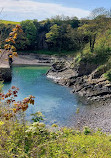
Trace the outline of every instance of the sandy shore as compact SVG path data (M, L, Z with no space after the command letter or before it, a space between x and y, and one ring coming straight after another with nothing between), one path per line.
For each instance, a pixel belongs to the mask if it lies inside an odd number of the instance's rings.
M19 55L18 57L14 57L13 60L12 66L13 65L34 65L37 66L35 65L46 66L51 66L53 61L53 58L51 56L43 55L39 55L31 54L29 55Z

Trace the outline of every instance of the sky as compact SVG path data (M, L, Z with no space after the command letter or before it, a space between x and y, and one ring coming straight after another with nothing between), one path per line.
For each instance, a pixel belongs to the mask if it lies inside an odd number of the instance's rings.
M0 14L0 19L4 20L15 21L20 21L28 19L32 19L45 20L45 19L53 17L57 15L63 15L72 17L76 16L79 18L83 18L89 16L90 12L94 9L96 8L105 7L106 9L110 9L111 7L111 0L0 0L0 11L2 11Z

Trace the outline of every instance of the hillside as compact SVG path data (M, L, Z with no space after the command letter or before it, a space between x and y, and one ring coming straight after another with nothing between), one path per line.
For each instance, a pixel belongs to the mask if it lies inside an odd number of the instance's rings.
M13 25L20 24L20 22L9 21L5 20L0 20L0 23L7 24L12 24Z

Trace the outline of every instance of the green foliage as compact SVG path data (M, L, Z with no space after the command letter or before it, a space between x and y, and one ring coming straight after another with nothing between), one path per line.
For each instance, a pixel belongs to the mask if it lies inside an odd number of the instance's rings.
M89 135L87 134L91 133L90 129L87 127L85 127L83 132L84 132L85 135Z
M19 33L17 40L16 38L16 42L15 46L17 49L18 50L27 50L30 44L29 41L24 32L23 31L20 35Z
M26 51L23 50L22 52L25 54L32 54L30 53L35 54L40 54L53 55L58 55L56 56L60 55L58 56L68 55L73 56L77 54L79 52L75 51L67 51L63 50L58 52L59 51L55 51L51 50L53 51L49 50L37 50L39 51L35 50L24 50ZM21 52L22 51L20 51L20 52ZM19 55L19 52L18 53Z
M31 46L32 47L33 47L35 39L36 39L36 30L37 32L36 27L34 24L32 20L25 20L27 21L22 21L21 24L23 31L24 33L25 31L26 36L29 41L29 43Z
M111 69L107 71L104 75L106 78L107 79L110 81L111 81Z
M25 158L36 157L44 157L42 158L49 157L65 158L76 157L82 158L91 157L101 157L99 158L105 157L110 158L111 154L110 149L111 151L111 136L98 131L95 133L90 131L88 127L82 132L78 131L73 130L75 129L66 128L62 128L59 130L53 131L49 131L45 126L43 123L35 122L30 125L26 125L25 129L25 133L22 131L24 131L24 127L22 125L15 122L2 120L1 122L0 120L0 129L1 133L0 138L0 156L5 158L10 157L8 158L15 157Z
M79 64L81 62L90 63L98 65L97 71L102 75L102 74L106 74L104 75L110 82L110 77L111 61L111 26L107 27L109 28L105 27L104 29L106 29L103 33L99 32L97 33L95 42L94 47L93 53L91 52L90 51L89 43L87 44L86 45L82 52L77 55L75 59L76 63Z
M9 34L13 28L15 26L10 24L7 25L3 23L0 23L0 48L4 48L5 40L9 35Z
M108 57L110 55L111 47L110 48L111 44L110 40L111 38L111 30L109 29L102 35L103 36L99 35L95 45L95 48L94 50L97 54L101 54L99 55L106 57L104 56Z
M102 16L104 15L100 13L104 13L104 9L99 8L92 12L92 15L96 17L91 20L87 19L82 20L78 20L76 16L71 18L67 16L58 16L38 22L35 18L35 20L27 20L23 21L20 23L25 34L23 33L18 37L17 42L17 48L20 50L37 50L44 49L54 51L61 51L65 50L68 51L72 51L72 50L76 51L80 50L81 53L87 43L89 43L88 47L90 52L98 52L98 55L101 51L103 52L108 50L109 52L110 46L110 28L111 24L109 16L108 17L109 13L107 12L108 15ZM13 26L11 25L16 23L11 23L6 24L4 23L0 23L5 26L0 26L2 31L2 37L4 40L7 36L6 37L7 32L9 32L7 28ZM104 33L107 32L103 39L102 40L103 33ZM100 39L99 35L100 37L101 35L101 41ZM106 9L105 12L106 14ZM95 16L98 15L100 16ZM109 36L108 34L109 31ZM103 42L106 41L105 43Z
M1 82L0 80L0 94L2 92L3 84L2 80Z
M77 114L81 111L80 110L78 107L76 110L76 114Z
M59 31L60 27L56 24L52 26L51 25L50 32L46 34L46 41L52 44L53 44L54 47L57 47L58 42L59 38L59 34L60 36Z
M72 50L76 51L79 47L79 41L80 39L76 30L79 26L80 21L75 17L72 18L68 17L56 16L56 17L38 22L37 20L29 20L23 21L20 23L25 34L23 33L18 37L16 47L20 50L28 50L26 49L35 50L46 49L54 51L63 50L68 50L66 51ZM6 34L8 33L3 30L2 35L4 40L6 38ZM5 28L7 28L9 24L1 23L3 24ZM15 23L10 23L10 27L12 27L12 24L14 25Z
M44 117L42 113L40 112L36 112L35 114L31 114L32 118L32 121L36 122L43 121L43 117Z
M82 55L80 53L75 57L75 61L78 65L82 59Z

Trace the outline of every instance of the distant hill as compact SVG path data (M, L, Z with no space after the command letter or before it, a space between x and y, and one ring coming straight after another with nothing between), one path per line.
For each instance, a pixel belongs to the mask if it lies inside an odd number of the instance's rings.
M9 21L5 20L0 20L1 23L8 24L12 24L17 25L15 24L20 24L20 22Z

